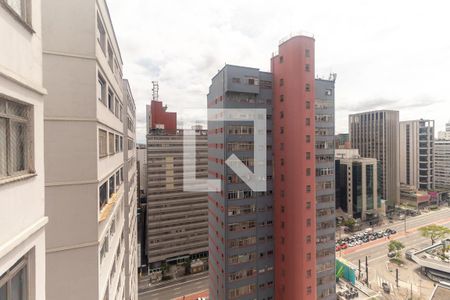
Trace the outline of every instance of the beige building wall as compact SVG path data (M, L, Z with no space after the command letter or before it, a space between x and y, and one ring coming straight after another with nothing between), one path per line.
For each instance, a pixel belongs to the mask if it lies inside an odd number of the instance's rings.
M129 118L128 106L135 107L130 88L122 79L122 59L105 0L85 0L73 1L43 0L43 49L44 83L48 88L45 110L45 146L46 178L45 182L47 199L46 211L50 219L47 240L47 300L68 299L137 299L137 289L134 289L133 262L135 256L133 228L133 187L132 180L135 166L132 162L133 152L128 151L128 143L134 143L135 117ZM133 131L127 130L130 124Z
M381 173L382 197L390 208L400 203L400 167L399 112L388 110L380 110L349 115L349 123L350 139L352 147L358 149L362 157L371 158L375 158L380 161L381 167Z
M434 121L430 120L415 120L413 121L406 121L400 122L400 183L405 185L412 186L419 190L434 190Z
M45 214L43 147L43 102L46 91L43 86L42 73L41 10L40 0L35 0L32 6L22 9L0 0L0 36L3 42L0 48L0 229L0 299L7 288L17 291L11 284L12 280L21 276L28 276L28 282L22 282L21 288L29 294L29 299L45 300L45 227L48 220Z

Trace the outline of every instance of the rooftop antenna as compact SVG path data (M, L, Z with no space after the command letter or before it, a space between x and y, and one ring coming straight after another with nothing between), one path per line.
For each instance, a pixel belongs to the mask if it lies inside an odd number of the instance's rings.
M152 86L153 84L152 91L152 97L154 101L158 101L159 99L159 85L158 81L152 81Z

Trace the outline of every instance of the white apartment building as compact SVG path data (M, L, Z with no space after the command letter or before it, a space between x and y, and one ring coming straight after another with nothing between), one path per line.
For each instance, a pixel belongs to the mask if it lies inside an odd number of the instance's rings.
M0 35L2 42L0 49L0 300L26 299L45 300L45 227L48 220L45 216L44 190L43 135L43 102L46 91L43 87L42 70L41 15L40 0L25 1L0 0Z
M419 190L434 190L435 181L434 172L434 162L435 154L433 153L434 149L434 120L422 120L406 121L400 122L400 183L404 185L411 186Z
M56 0L43 0L43 64L44 84L48 91L44 113L45 135L45 169L46 213L49 217L46 245L47 300L137 299L136 210L135 105L128 82L122 79L122 59L110 16L105 0L64 1Z

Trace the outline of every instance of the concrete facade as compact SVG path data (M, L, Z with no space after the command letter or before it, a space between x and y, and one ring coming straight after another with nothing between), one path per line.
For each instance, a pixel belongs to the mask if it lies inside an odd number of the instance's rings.
M208 244L208 204L206 192L189 192L183 190L183 172L184 168L183 159L183 130L167 133L164 129L153 129L147 136L147 207L146 253L150 272L157 274L167 267L172 276L176 274L174 268L178 266L183 267L182 271L184 276L184 265L198 258L207 258ZM207 130L197 130L196 135L196 179L207 178Z
M316 234L317 223L316 214L315 149L315 39L309 36L299 35L280 41L278 53L271 58L271 68L273 76L274 168L274 214L275 244L275 299L317 299ZM329 221L323 229L334 228L335 219ZM333 269L335 264L329 264L321 272Z
M436 140L435 143L435 185L438 190L441 190L446 192L450 191L450 140Z
M50 218L46 243L47 253L47 300L72 299L137 299L136 207L135 106L128 81L122 79L122 60L107 6L106 1L82 0L62 3L56 0L43 0L43 49L44 83L48 89L44 115L45 121L46 213Z
M45 90L43 86L42 69L42 48L41 1L35 0L32 6L22 7L8 1L0 1L0 34L3 42L0 48L0 229L0 290L0 300L23 299L45 300L45 230L48 219L45 215L44 190L44 178L43 109Z
M330 79L315 79L315 149L316 167L315 171L316 181L316 207L317 229L316 243L317 245L316 255L317 259L317 299L336 299L335 282L335 199L335 164L334 160L335 152L335 84L336 74L330 74Z
M400 183L408 186L412 186L419 190L434 190L434 156L434 120L415 120L413 121L406 121L400 122Z
M380 162L381 168L381 174L379 174L382 194L383 199L386 200L386 205L391 208L400 203L400 166L399 111L381 110L349 115L349 120L350 140L352 148L358 149L361 156L367 158L375 158Z
M272 78L270 73L262 72L254 68L227 65L212 78L207 98L208 108L221 109L237 108L242 109L267 109L267 165L266 192L254 192L224 163L233 153L251 169L258 162L254 160L253 123L246 121L209 121L208 126L208 178L221 180L221 190L209 193L209 299L219 300L232 299L274 299L274 249L272 183Z
M378 194L378 164L376 159L372 158L362 158L352 149L341 149L336 151L336 207L341 209L350 217L364 221L373 218L378 215L381 208L381 195Z

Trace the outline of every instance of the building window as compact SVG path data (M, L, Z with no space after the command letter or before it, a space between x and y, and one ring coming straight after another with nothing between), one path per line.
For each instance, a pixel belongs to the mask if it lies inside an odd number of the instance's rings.
M25 255L3 274L0 278L0 300L24 300L29 299L29 287L30 285L28 281L29 276L28 259L28 255Z
M311 192L311 187L312 186L308 185L306 187L306 192L309 192L307 193Z
M326 89L325 94L327 96L332 96L332 89Z
M98 73L97 90L97 99L103 103L104 104L106 104L106 83L102 76L99 74Z
M305 70L306 72L310 72L310 65L309 64L305 64Z
M233 77L232 79L232 83L238 84L242 83L241 82L240 78Z
M104 182L99 188L99 210L101 211L103 207L107 204L108 200L107 186L107 182Z
M312 292L312 290L311 286L308 286L307 289L307 293L309 296Z
M310 49L305 49L305 57L310 57Z
M306 126L310 126L310 118L306 118L305 121Z
M101 129L99 129L99 157L101 158L107 156L108 152L107 151L107 132Z
M284 57L282 56L279 57L279 62L282 63L283 63L284 59Z
M305 86L305 90L306 92L310 92L311 90L310 84L308 83L306 83Z
M311 203L312 202L308 201L306 203L306 208L309 209L311 208Z
M120 145L120 137L119 135L115 135L115 148L116 152L121 152Z
M310 160L311 158L311 153L310 152L306 152L306 160Z
M309 235L307 236L306 237L306 243L309 243L307 244L311 243L311 236Z
M306 273L308 279L309 278L310 278L312 273L311 270L312 269L308 269Z
M284 102L284 95L280 95L280 102Z
M5 3L6 3L7 7L11 10L18 16L26 23L31 26L31 4L30 0L0 0L0 2Z
M110 90L109 89L108 96L108 102L107 104L110 111L114 113L114 95L112 91Z
M311 220L309 217L306 221L307 228L308 227L312 226L311 225Z
M311 142L311 138L310 135L306 135L306 143L310 143Z
M0 178L4 177L21 175L28 173L33 172L32 155L32 132L30 129L30 121L32 117L32 110L31 106L3 99L0 98Z
M112 196L115 192L115 176L111 176L108 181L109 187L109 191L108 195L110 199Z
M284 127L280 127L280 134L284 134Z
M310 168L306 168L306 176L310 176L311 174L311 169Z
M283 119L284 117L284 112L282 111L280 111L280 118Z
M284 84L284 80L282 77L280 80L280 86L283 86Z
M109 154L111 155L115 153L115 146L114 135L113 133L109 133Z
M281 166L284 166L284 158L281 158L280 161Z
M106 54L106 32L102 21L100 16L98 14L97 16L97 39L104 53Z
M310 261L311 259L311 253L307 253L306 256L307 261Z
M114 74L114 56L112 47L110 43L108 41L108 63L110 67Z
M310 109L311 105L310 101L306 101L305 103L306 109Z

